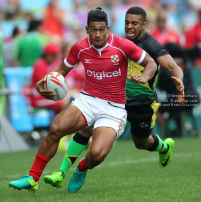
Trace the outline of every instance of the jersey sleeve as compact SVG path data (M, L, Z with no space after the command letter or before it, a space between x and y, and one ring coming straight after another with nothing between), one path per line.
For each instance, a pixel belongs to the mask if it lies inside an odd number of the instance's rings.
M76 44L72 46L68 55L64 60L65 65L71 68L73 68L80 60L78 55L79 53L79 44Z
M135 43L126 39L123 39L122 37L122 44L121 42L122 48L123 50L126 55L127 58L137 63L138 64L139 64L144 60L146 53L146 52L137 46L136 45Z

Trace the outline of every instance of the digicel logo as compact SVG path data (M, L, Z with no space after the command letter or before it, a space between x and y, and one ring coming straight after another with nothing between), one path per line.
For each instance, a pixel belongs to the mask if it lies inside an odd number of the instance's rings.
M110 72L105 72L103 71L98 73L94 71L88 70L87 71L87 75L90 76L96 77L96 79L101 80L103 78L110 77L114 77L121 76L121 71L119 67L118 71Z

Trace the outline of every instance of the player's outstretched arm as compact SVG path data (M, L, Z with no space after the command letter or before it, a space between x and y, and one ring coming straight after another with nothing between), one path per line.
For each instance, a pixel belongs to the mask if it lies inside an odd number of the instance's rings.
M171 73L172 77L171 77L173 80L175 84L178 91L183 95L184 95L184 91L183 78L183 73L182 69L178 66L170 55L163 55L165 56L161 56L157 58L157 62L164 68Z
M47 99L53 100L53 99L55 95L52 90L46 90L44 89L44 85L46 81L44 77L43 79L42 79L36 83L36 88L39 94ZM62 64L58 66L53 68L50 72L57 72L61 74L65 77L65 76L73 69L69 67L64 64L64 61Z
M151 56L147 53L146 54L143 61L139 64L144 67L144 70L141 76L139 75L132 75L130 79L133 82L137 84L144 84L153 77L157 69L157 65Z

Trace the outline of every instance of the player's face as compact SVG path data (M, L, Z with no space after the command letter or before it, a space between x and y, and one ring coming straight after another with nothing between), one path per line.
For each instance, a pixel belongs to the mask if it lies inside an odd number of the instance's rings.
M131 40L133 40L131 41L140 39L142 31L142 30L146 28L146 24L148 23L144 22L143 23L142 16L140 15L126 14L125 25L125 30L127 39Z
M90 22L89 26L86 27L86 31L88 35L89 33L90 40L91 40L93 45L95 45L93 46L97 48L101 48L103 47L107 44L108 40L107 35L109 30L109 26L108 25L107 27L105 22Z

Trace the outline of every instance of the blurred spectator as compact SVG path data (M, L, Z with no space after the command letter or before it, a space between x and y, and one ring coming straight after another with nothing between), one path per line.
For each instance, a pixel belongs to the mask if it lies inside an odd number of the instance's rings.
M57 38L59 40L63 33L63 29L64 17L65 16L63 10L58 7L58 0L50 0L50 2L48 6L45 11L44 19L43 23L43 27L45 31L48 36Z
M21 11L20 10L20 0L7 0L6 3L5 5L4 3L2 10L4 11L6 20L14 20L19 16Z
M29 24L33 19L33 15L29 12L24 12L23 15L24 20L28 22Z
M81 62L74 67L68 75L67 74L66 80L68 87L68 94L67 94L70 100L73 100L80 92L83 89L85 80L85 73L84 68ZM69 53L71 46L74 45L72 42L67 42L69 43L65 43L62 48L62 60L64 60L67 56Z
M17 27L15 27L12 34L12 38L7 42L4 43L3 49L3 53L4 67L12 67L12 51L15 46L16 40L17 37L22 33L20 29Z
M165 46L169 52L172 57L175 58L175 62L183 69L184 74L184 78L183 82L185 87L184 91L187 96L183 98L183 97L179 96L179 92L178 92L172 79L171 78L171 74L163 69L160 70L159 78L158 83L158 87L160 90L164 90L167 94L167 100L161 102L161 105L158 111L158 121L161 127L165 129L167 127L166 125L166 121L163 115L166 112L170 113L169 114L169 118L172 118L177 124L177 130L173 131L172 135L174 134L178 135L182 135L181 129L182 125L181 120L181 113L186 112L192 117L193 117L192 112L193 106L185 106L185 104L193 103L195 104L199 104L200 100L198 95L195 89L194 90L191 74L191 72L187 65L188 60L190 59L199 57L201 54L201 52L198 47L194 47L191 49L187 49L183 48L178 45L173 43L170 43L165 45ZM180 106L176 105L174 104L180 104ZM197 135L197 131L192 131L196 132Z
M180 42L179 36L176 32L171 29L167 27L167 14L163 11L164 12L160 11L162 12L158 13L156 29L150 32L150 34L154 36L160 43L164 45L168 43L175 43L179 44Z
M198 13L199 15L199 20L197 24L192 28L186 32L186 48L191 48L197 44L200 44L201 46L201 2L199 2L198 6L200 5ZM196 62L195 66L200 66L201 68L201 58L199 58Z
M153 0L141 0L141 1L146 8L148 8L152 6L154 2L155 4L155 1Z
M189 28L194 25L195 25L196 21L197 18L196 13L189 3L190 3L191 0L179 0L177 6L177 11L182 24L186 25L184 26L188 28Z
M105 1L101 0L86 0L86 5L90 11L91 10L94 9L96 7L103 7L103 2Z
M61 61L58 58L58 56L60 52L59 46L58 46L54 44L48 44L44 49L44 54L42 58L37 61L34 65L33 73L32 76L31 85L33 93L30 97L31 99L31 103L34 108L45 108L53 110L56 113L58 113L67 107L68 107L69 103L68 103L67 99L64 99L56 102L52 100L48 100L40 95L35 88L36 83L47 75L50 70L54 67L60 65Z
M1 10L0 11L0 21L3 21L5 18L5 13ZM1 6L0 8L1 9Z
M67 33L64 34L62 38L62 41L67 41L65 42L73 41L77 41L77 42L82 40L87 37L86 29L81 26L82 25L79 19L73 18L72 19L73 15L72 14L71 18L71 22L68 23L69 28Z
M28 32L22 36L17 39L15 49L14 47L13 54L13 66L18 66L25 67L32 66L36 60L40 58L42 56L43 46L47 43L47 39L41 34L42 32L42 21L38 20L32 20L29 25Z
M78 0L74 0L76 1L73 1L73 9L66 13L65 17L65 21L66 27L64 37L63 35L64 41L68 41L75 40L79 41L83 40L87 36L85 28L87 20L88 11L88 7L82 2Z

